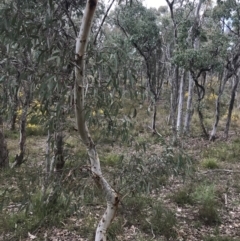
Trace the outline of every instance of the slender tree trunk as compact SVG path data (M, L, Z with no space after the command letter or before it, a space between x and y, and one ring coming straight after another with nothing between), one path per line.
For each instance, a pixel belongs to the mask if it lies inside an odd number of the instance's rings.
M156 101L156 97L154 97L153 106L153 110L152 125L152 130L154 134L156 131L156 120L157 110Z
M94 143L91 137L88 129L86 124L85 115L85 103L84 103L86 83L85 74L85 56L87 45L89 35L95 10L96 10L97 0L88 0L87 2L86 9L85 9L79 34L76 41L76 52L75 56L76 60L75 75L75 108L77 127L81 138L87 149L90 162L91 166L91 171L93 178L96 183L103 191L105 195L107 203L107 208L105 212L98 225L96 232L95 241L106 241L106 234L107 230L111 223L116 213L119 201L118 193L112 188L104 177L101 170L99 157Z
M24 158L25 153L26 139L26 127L27 117L28 105L24 106L23 111L21 117L20 128L20 132L19 149L19 153L16 155L14 165L13 163L13 167L19 166L25 161Z
M55 133L55 148L54 152L55 160L55 165L56 171L61 173L63 169L65 163L64 159L63 146L64 142L63 144L63 135L62 131L60 131Z
M182 127L183 111L183 107L184 93L185 77L185 70L183 70L180 83L179 92L178 110L177 121L177 131L179 135L180 135L182 131Z
M5 168L9 166L8 152L7 148L7 144L5 140L3 128L3 120L1 116L0 117L0 169L3 168Z
M12 167L16 167L21 165L25 161L24 156L25 158L26 137L26 133L27 117L28 109L30 104L31 92L30 81L31 83L31 79L30 77L29 82L26 82L23 87L24 89L25 95L25 99L23 104L23 108L20 123L20 132L19 149L19 153L16 155L15 160Z
M15 130L16 128L17 111L18 105L18 94L20 78L20 72L18 72L16 79L16 86L14 86L11 94L12 109L11 124L11 130Z
M200 123L201 128L205 137L208 138L209 136L208 132L205 127L204 123L204 119L203 114L201 110L201 102L202 101L198 100L198 105L197 109Z
M187 106L185 119L184 128L184 133L187 134L189 133L190 128L191 118L193 114L193 103L192 105L193 97L193 91L194 83L191 75L189 71L189 80L188 93Z
M232 87L231 96L230 104L229 104L227 120L225 129L224 134L224 136L227 140L228 137L229 129L231 121L232 112L234 105L235 98L236 92L238 85L239 81L239 77L237 74L234 79L234 82Z
M226 72L223 78L223 80L221 80L222 84L221 85L220 83L218 96L216 102L215 117L215 121L213 125L213 128L211 132L209 140L212 141L214 141L216 137L216 133L218 124L220 119L220 103L221 97L223 93L226 83L228 79L228 74L227 76Z
M170 113L171 119L171 123L173 134L173 144L175 145L177 140L177 136L176 121L176 116L178 101L178 89L179 71L179 67L177 66L175 66L174 75L173 79L172 84L171 103L171 109Z

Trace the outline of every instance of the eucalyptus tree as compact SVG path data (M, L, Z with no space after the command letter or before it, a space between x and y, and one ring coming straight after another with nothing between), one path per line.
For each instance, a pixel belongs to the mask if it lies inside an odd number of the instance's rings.
M204 125L201 101L204 97L205 93L205 89L204 85L206 81L206 73L217 69L221 64L221 60L219 57L225 49L222 44L219 46L215 44L218 42L217 36L219 35L219 29L215 30L216 26L212 24L211 18L207 17L206 13L211 8L203 1L199 1L197 5L190 2L184 5L186 10L185 15L185 21L181 21L178 27L179 28L178 37L178 49L175 51L173 59L175 63L186 70L190 73L189 79L188 96L187 108L184 131L189 131L189 124L191 113L193 87L193 83L195 83L198 101L197 104L197 109L200 122L200 125L205 136L208 137L208 133Z
M228 114L226 126L224 135L227 139L230 124L232 111L234 106L235 94L238 85L239 79L240 57L240 43L239 45L240 31L239 27L240 23L240 5L239 1L235 0L228 0L226 1L218 1L214 9L213 14L213 18L220 27L222 31L222 35L225 39L226 53L223 57L224 65L224 71L219 88L218 96L216 102L215 120L213 126L210 137L210 140L214 140L216 136L217 127L219 122L220 116L220 101L225 88L227 82L231 77L235 77L235 82L231 92L231 98L228 110Z
M119 197L117 192L112 188L103 175L101 169L100 162L96 148L96 147L91 136L86 123L85 108L86 81L85 70L85 56L90 32L93 19L97 4L97 0L88 0L84 13L81 25L79 34L76 41L76 48L75 59L76 63L75 70L74 98L77 128L81 138L87 149L90 162L91 166L91 172L96 183L103 191L105 195L107 203L107 208L103 216L98 225L96 232L95 241L106 241L106 232L114 217L116 213L119 201Z
M13 97L6 99L7 106L11 107L5 110L14 109L12 125L14 128L16 105L21 112L20 135L20 151L16 158L15 164L19 165L23 162L25 149L27 117L32 110L33 113L36 107L32 101L34 99L40 103L41 116L36 116L32 115L36 122L39 122L45 112L45 121L40 124L46 123L48 128L52 128L52 132L58 131L60 118L66 111L65 98L62 98L69 92L72 84L69 80L70 73L73 68L73 57L74 41L76 34L76 27L72 19L82 15L81 8L75 0L71 3L63 1L44 1L40 2L24 0L26 1L16 1L4 2L1 7L1 42L6 50L2 63L4 70L3 78L6 90ZM46 121L50 116L50 121Z
M127 39L138 52L141 57L143 58L146 70L147 83L147 87L152 95L153 115L152 120L152 131L155 132L156 128L157 102L159 99L164 78L165 65L163 63L164 54L163 54L161 46L161 40L160 29L157 23L157 19L155 13L150 9L145 8L141 3L137 2L133 2L129 5L128 3L124 5L119 6L115 11L115 23L122 31Z

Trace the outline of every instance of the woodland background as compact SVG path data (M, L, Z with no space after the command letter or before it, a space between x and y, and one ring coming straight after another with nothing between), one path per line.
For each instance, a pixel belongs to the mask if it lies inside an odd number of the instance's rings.
M86 64L84 90L84 119L96 147L104 175L119 198L117 215L107 231L107 240L172 240L237 241L240 236L240 112L239 82L240 72L240 2L236 0L208 1L166 0L167 6L147 9L138 0L100 2L99 0L90 31L89 41L84 60ZM77 109L74 94L77 82L75 73L79 70L75 52L79 27L84 22L83 17L86 0L41 0L1 0L0 5L0 211L0 240L94 240L95 230L105 208L104 195L96 183L97 176L91 169L89 148L78 133L79 129L75 122Z

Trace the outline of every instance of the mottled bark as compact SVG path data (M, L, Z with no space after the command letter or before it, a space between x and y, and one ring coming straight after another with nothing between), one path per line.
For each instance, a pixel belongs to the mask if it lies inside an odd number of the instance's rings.
M107 181L104 177L101 170L100 162L97 151L86 124L85 115L85 93L86 89L85 68L85 57L88 40L93 18L96 8L97 0L88 0L87 3L81 25L79 34L76 41L76 51L75 55L76 60L75 75L75 83L74 96L76 119L78 131L82 140L85 145L87 149L91 167L91 171L93 178L98 186L102 189L106 199L107 203L107 208L103 216L98 225L96 232L95 241L106 241L106 234L107 230L115 216L117 209L119 201L118 195L114 189L109 185Z

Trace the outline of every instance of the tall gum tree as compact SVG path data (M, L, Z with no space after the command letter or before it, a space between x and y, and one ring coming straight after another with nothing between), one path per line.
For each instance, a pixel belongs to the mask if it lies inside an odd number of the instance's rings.
M220 80L220 84L219 88L218 95L215 106L215 118L209 140L214 141L216 137L217 128L219 123L220 117L220 108L221 100L226 84L230 78L235 77L235 87L233 87L231 95L231 99L229 104L227 121L224 135L226 139L228 136L228 131L230 124L231 115L233 107L235 96L235 92L237 88L238 84L239 73L240 63L240 46L239 42L240 34L239 28L240 12L240 6L239 1L232 0L228 0L223 2L218 2L214 10L213 15L214 20L218 22L222 28L222 35L227 38L227 53L224 58L224 73L222 79ZM231 21L228 20L231 19Z
M106 210L101 219L96 230L95 241L106 241L106 234L107 230L113 219L116 213L119 201L118 193L112 188L104 177L101 170L100 162L96 148L96 147L92 139L87 126L85 116L85 93L86 89L85 68L85 57L88 41L90 31L94 15L97 6L98 0L88 0L86 6L83 17L81 25L79 34L76 40L75 67L75 79L74 98L75 106L76 122L79 134L81 138L87 149L91 167L90 167L93 178L99 188L101 188L106 198L107 206Z

